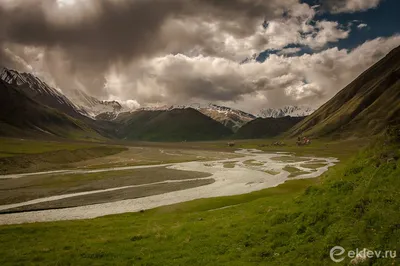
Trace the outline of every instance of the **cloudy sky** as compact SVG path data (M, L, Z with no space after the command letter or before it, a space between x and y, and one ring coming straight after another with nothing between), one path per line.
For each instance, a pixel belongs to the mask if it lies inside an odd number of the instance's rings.
M400 1L395 0L184 0L0 0L0 65L35 74L67 94L72 90L79 89L101 99L116 99L133 106L164 105L213 102L255 113L262 108L274 108L286 105L305 105L317 107L329 99L352 80L391 50L400 44L400 20L397 12L400 8Z

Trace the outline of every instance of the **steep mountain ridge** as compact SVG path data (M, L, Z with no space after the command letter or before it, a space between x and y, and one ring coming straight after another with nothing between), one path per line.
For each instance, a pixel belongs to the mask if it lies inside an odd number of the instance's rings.
M16 86L0 80L0 135L4 135L13 137L18 136L36 136L59 137L79 139L94 138L98 139L101 138L95 131L82 122L56 110L41 104L29 97Z
M111 118L109 120L114 119L120 112L129 111L124 109L122 105L117 101L108 101L100 100L92 96L91 96L84 92L76 89L67 93L68 97L82 110L84 110L86 114L92 118L96 118L99 115L103 114L108 113Z
M196 109L206 115L219 122L225 126L229 128L235 132L244 125L252 120L256 119L256 116L242 111L237 109L217 105L213 104L210 104L206 107L200 107Z
M58 110L78 119L84 112L68 99L64 94L53 88L32 74L20 72L5 68L0 69L0 79L9 84L13 85L25 94L30 98L42 104Z
M87 114L87 112L74 103L60 91L48 85L48 84L32 74L15 71L3 67L0 71L0 80L5 84L10 85L13 89L17 90L27 97L43 106L53 109L60 113L64 114L75 120L79 121L87 127L106 137L114 137L115 125L105 121L96 121Z
M310 116L290 130L286 135L290 137L301 135L309 135L317 137L328 136L340 137L357 136L365 136L378 134L384 130L388 125L398 123L400 115L400 45L377 63L363 73L335 96Z

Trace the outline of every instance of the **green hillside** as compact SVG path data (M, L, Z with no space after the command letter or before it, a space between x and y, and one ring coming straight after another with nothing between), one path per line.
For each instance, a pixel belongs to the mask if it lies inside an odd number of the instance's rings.
M341 91L333 98L315 112L293 128L288 132L287 136L294 137L301 134L314 136L316 137L325 136L346 137L354 135L361 136L375 135L383 131L387 125L396 123L400 116L400 46L391 52L384 58L365 72Z
M185 109L175 109L167 111L139 111L131 113L123 113L114 121L120 124L117 134L119 138L131 140L158 141L189 141L212 140L219 139L230 136L232 134L231 130L211 118L204 115L196 110L191 108Z
M304 117L284 117L280 118L259 118L249 122L239 129L237 133L234 136L234 138L241 139L254 139L274 137L279 135L285 132L304 119Z
M77 139L98 139L102 137L82 122L72 118L56 110L43 105L31 99L11 85L5 83L0 80L0 135L4 136L51 137L61 137Z

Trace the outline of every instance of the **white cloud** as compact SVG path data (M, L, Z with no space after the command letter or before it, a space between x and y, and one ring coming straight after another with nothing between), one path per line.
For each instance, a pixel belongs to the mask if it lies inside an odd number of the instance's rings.
M117 0L132 8L131 12L112 5L114 13L109 18L105 9L98 13L92 6L101 1L76 0L70 9L81 7L92 11L90 18L85 18L91 23L82 29L62 20L56 20L77 40L66 47L63 42L56 46L17 44L8 40L0 45L9 48L0 57L5 56L23 69L31 68L47 81L64 90L80 88L101 99L119 100L125 105L136 107L151 104L182 104L194 102L213 102L254 111L268 106L272 107L290 104L320 105L391 49L400 44L400 36L394 36L387 39L381 38L370 41L351 51L334 48L326 49L327 45L349 37L351 25L344 26L335 21L317 20L316 14L319 6L312 7L297 0L253 1L231 0L235 5L230 11L231 1L201 0L201 8L206 3L207 11L198 12L183 0L173 0L185 11L178 16L173 8L166 13L161 9L157 11L164 17L150 28L134 25L135 31L131 27L133 14L140 15L142 9L136 7L133 1ZM376 6L380 1L329 0L333 12L351 12ZM270 55L264 63L252 62L245 64L237 63L252 54L269 49L278 51L276 55ZM90 26L100 18L105 20L107 34ZM299 56L294 55L302 49L297 46L310 48L316 53ZM265 27L260 26L265 16L257 3L268 13ZM33 41L39 34L46 41L51 38L40 32L31 36ZM240 7L244 2L251 5L246 14ZM86 13L81 11L62 17L79 16ZM57 34L54 38L62 36L67 43L71 39L62 34ZM210 3L219 7L217 11L210 9ZM115 26L109 26L108 20L116 20ZM154 4L166 3L162 0L152 0ZM151 2L147 0L136 2L145 5ZM59 11L46 15L56 17ZM358 21L358 28L366 27ZM126 18L119 18L123 15L130 15ZM151 4L148 10L154 10ZM116 38L107 38L108 34ZM214 12L209 17L207 12Z
M316 21L315 29L313 33L308 35L303 39L299 42L310 47L314 49L319 49L323 47L328 43L336 42L341 39L345 39L349 37L350 30L345 30L340 28L340 24L337 22L322 20L324 21Z
M330 9L332 13L351 13L359 11L364 11L372 8L376 8L382 0L328 0L327 2Z
M362 23L357 26L358 29L362 29L368 27L368 25L364 23Z
M337 22L333 21L313 21L315 17L316 13L315 7L311 7L306 4L299 4L285 16L281 18L269 21L266 31L253 35L253 44L262 44L264 49L281 49L290 44L295 44L308 46L313 49L322 49L326 44L336 42L342 39L347 39L351 30L345 28Z
M392 49L400 44L400 36L394 36L390 38L380 38L367 42L351 51L332 48L317 53L291 57L272 55L263 63L250 63L241 65L228 59L213 57L189 57L181 54L165 56L131 65L128 69L122 67L117 69L124 88L115 89L111 85L108 89L113 93L120 93L122 98L134 98L140 103L182 104L194 102L217 102L255 112L259 109L268 106L278 106L290 104L305 104L317 106L326 101L360 74Z

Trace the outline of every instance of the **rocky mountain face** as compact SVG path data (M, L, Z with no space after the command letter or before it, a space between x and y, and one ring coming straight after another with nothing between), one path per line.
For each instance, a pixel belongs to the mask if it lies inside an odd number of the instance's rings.
M305 106L285 106L281 108L269 108L261 110L258 116L262 118L279 118L288 116L293 117L303 117L311 115L315 110L313 108Z
M87 115L93 118L95 118L100 115L104 116L107 114L107 120L111 120L116 118L120 112L128 111L117 101L103 101L91 96L80 90L74 90L68 93L68 97L82 110L84 110Z
M29 73L24 73L5 68L0 68L0 80L3 84L8 85L15 90L17 90L22 96L37 103L41 106L52 109L72 119L72 118L84 125L85 128L89 128L97 133L107 137L111 137L114 135L115 125L111 124L107 121L97 121L92 117L90 112L93 108L95 102L95 98L91 98L83 93L80 94L87 97L77 100L77 97L72 100L59 90L52 87L34 75ZM105 105L114 105L114 103L106 103ZM115 108L113 107L108 109L111 110ZM92 106L91 106L87 103L92 103ZM101 101L96 100L101 104Z
M13 86L22 92L28 97L44 105L58 110L68 115L76 118L81 116L84 112L70 100L62 93L56 89L51 87L46 83L41 80L37 77L32 74L28 73L23 73L13 70L5 68L1 68L0 71L0 79L4 82Z
M198 107L197 110L215 120L219 122L229 128L235 132L244 125L249 122L257 118L256 116L239 110L227 107L215 105L216 104L210 104L205 107Z
M17 86L21 90L29 97L47 106L54 108L78 119L82 115L93 118L101 114L108 114L110 120L114 119L120 112L127 111L118 101L102 101L95 98L78 89L64 93L48 85L48 84L32 74L28 73L24 73L2 67L0 70L0 79L8 84Z
M11 84L0 79L0 135L12 137L42 137L51 138L58 137L76 139L100 139L102 138L96 131L81 120L73 118L65 113L54 108L41 103L30 97L36 96L27 83L20 80L18 76L14 76L20 85L15 82ZM56 93L54 96L59 102L58 107L63 107L67 110L72 111L64 106L70 103ZM53 94L54 92L45 86L40 88L39 94ZM48 96L43 98L39 97L34 97L43 100L49 100Z

